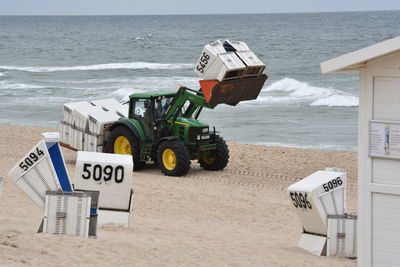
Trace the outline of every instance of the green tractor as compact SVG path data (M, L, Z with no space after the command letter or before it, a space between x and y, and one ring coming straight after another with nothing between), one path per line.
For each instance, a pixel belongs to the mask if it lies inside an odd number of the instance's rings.
M201 89L197 91L184 87L179 88L178 92L164 93L138 93L130 95L129 106L129 118L122 118L111 125L105 133L105 151L109 153L132 155L134 163L134 170L139 170L145 167L147 161L154 161L165 175L174 176L181 176L186 174L190 168L191 160L197 160L203 169L213 171L223 170L227 165L229 158L228 146L222 137L214 129L210 129L209 125L197 120L203 108L213 109L217 104L225 103L231 105L235 105L240 101L253 99L257 97L267 77L263 74L257 77L219 82L214 80L208 81L200 81Z

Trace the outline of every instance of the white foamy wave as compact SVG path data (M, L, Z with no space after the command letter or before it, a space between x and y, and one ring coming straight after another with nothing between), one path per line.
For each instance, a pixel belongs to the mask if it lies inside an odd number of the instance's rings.
M262 103L274 103L297 102L303 102L305 101L310 102L310 106L349 107L358 106L358 97L347 93L343 91L328 87L319 87L313 86L305 82L303 82L290 78L284 78L264 88L262 95L258 96L257 102Z
M336 145L330 144L323 144L323 143L311 145L307 145L303 144L304 145L289 143L268 142L255 142L254 144L258 145L275 146L282 147L297 148L306 149L325 150L346 151L357 151L357 147L346 145L342 145L334 144Z
M138 62L127 62L123 63L118 63L98 64L92 65L70 66L55 66L49 67L43 66L39 67L27 66L10 66L0 65L0 69L5 70L23 71L30 72L46 72L69 71L79 71L102 70L106 70L129 69L160 69L158 70L167 69L180 69L193 68L194 66L193 64L181 63L160 63Z
M110 96L116 97L122 100L127 100L130 94L134 93L147 92L171 91L173 92L178 90L181 85L185 86L189 88L199 89L198 78L179 76L172 76L170 77L137 77L129 80L129 82L126 86L124 83L121 87L121 84L117 85L119 88L111 93Z
M93 79L73 80L67 79L59 80L61 79L55 80L50 80L49 82L60 84L58 83L65 84L123 84L140 85L144 85L153 87L159 85L169 85L178 86L182 84L186 86L195 88L199 86L199 82L198 84L199 79L195 77L176 76L172 76L164 77L159 76L157 77L132 77L130 78L122 77L99 79Z
M330 96L325 98L319 99L315 101L310 104L312 106L326 106L333 107L337 106L348 107L355 107L359 105L359 98L355 96L349 95L332 95Z
M133 94L134 93L139 93L146 92L146 90L134 89L131 86L130 88L124 87L126 88L121 88L112 92L109 96L111 97L115 97L120 100L126 101L129 100L129 95Z
M42 86L30 84L16 83L12 83L5 81L0 81L0 90L3 89L37 89L46 88L46 86Z
M64 79L59 79L49 80L46 82L50 82L56 84L101 84L105 84L109 83L113 84L120 83L128 83L132 81L132 79L124 78L111 78L107 79L82 79L78 80Z
M2 77L6 76L6 74L0 72L0 77Z
M307 97L315 97L328 96L334 89L331 88L317 87L312 86L305 82L303 82L290 78L285 78L275 82L264 90L269 91L273 91L290 92L289 96L302 98Z

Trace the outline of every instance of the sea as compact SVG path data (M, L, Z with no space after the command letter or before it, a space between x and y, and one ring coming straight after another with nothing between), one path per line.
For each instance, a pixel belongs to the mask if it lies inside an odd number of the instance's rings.
M199 78L194 71L194 65L199 57L204 45L218 39L244 40L250 48L267 66L265 72L269 77L257 100L241 102L237 106L219 105L213 110L204 110L199 119L215 127L226 140L240 143L270 145L330 150L357 151L358 81L358 73L330 75L321 74L320 63L329 59L396 36L400 28L400 11L381 11L377 12L263 14L209 15L154 15L132 16L0 16L0 124L52 127L57 129L59 121L63 119L63 104L68 102L106 98L115 98L122 102L128 100L130 94L137 92L176 91L181 84L193 89L199 89Z

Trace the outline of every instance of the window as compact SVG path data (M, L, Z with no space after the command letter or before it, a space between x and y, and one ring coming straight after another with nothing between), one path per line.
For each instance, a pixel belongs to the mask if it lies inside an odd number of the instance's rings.
M156 109L156 118L160 118L167 110L172 100L172 97L163 97L162 99L158 99L156 102L155 111Z
M133 116L139 117L137 116L143 116L145 112L144 101L146 100L140 99L142 100L137 100L135 101L133 106L132 107L133 110L132 111Z

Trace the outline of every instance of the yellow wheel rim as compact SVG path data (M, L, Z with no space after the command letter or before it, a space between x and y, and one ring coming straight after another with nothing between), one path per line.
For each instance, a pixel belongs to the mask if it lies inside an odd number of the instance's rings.
M165 149L163 152L162 157L162 161L164 166L167 170L171 170L175 169L176 165L176 157L175 152L171 149Z
M131 146L129 141L126 137L122 136L118 136L120 137L117 137L114 143L114 152L115 154L132 155L132 151Z
M202 158L205 163L207 164L211 164L215 161L215 157L202 156L204 157Z

